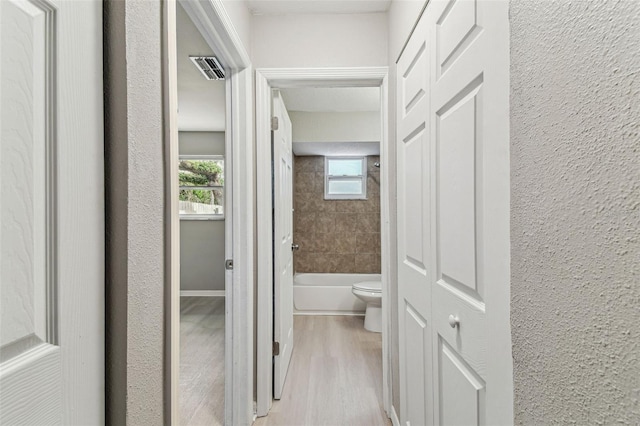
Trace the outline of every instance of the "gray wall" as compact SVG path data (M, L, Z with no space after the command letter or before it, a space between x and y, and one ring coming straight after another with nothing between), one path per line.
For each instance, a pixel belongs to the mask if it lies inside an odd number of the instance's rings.
M180 282L181 290L225 290L225 271L224 267L225 255L225 220L214 221L204 220L180 220L180 261L181 265ZM179 132L179 154L184 155L225 155L225 140L224 132Z
M640 1L585 2L512 0L511 5L511 26L512 302L511 306L515 392L515 422L519 424L636 424L640 422L640 140Z
M165 372L164 331L165 281L164 164L162 66L162 3L146 1L111 1L104 2L105 159L106 211L106 357L106 424L162 425L164 421L163 381Z

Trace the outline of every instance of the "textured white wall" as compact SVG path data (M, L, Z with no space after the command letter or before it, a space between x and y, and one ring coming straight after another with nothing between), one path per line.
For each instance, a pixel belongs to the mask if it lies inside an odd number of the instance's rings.
M512 326L515 392L515 422L519 424L638 424L640 420L640 48L640 1L585 2L512 0L511 5L512 269Z
M105 142L106 160L105 177L107 201L106 223L107 265L107 424L160 425L164 420L164 296L165 292L164 213L164 158L162 68L162 3L142 0L124 2L115 0L105 2Z
M165 290L164 139L162 73L165 62L162 53L162 2L139 0L124 1L110 0L104 4L105 75L105 134L107 215L107 315L107 424L164 425L168 401L164 401L163 380L165 376L164 354L165 322ZM250 51L251 17L241 0L225 0L224 4L246 49Z
M225 221L189 220L180 220L180 282L181 290L225 290ZM225 134L221 132L179 132L179 154L184 155L225 155Z
M380 13L368 14L318 15L302 15L254 16L252 28L253 32L252 59L255 68L268 67L286 68L291 67L342 67L387 66L387 25L386 14Z

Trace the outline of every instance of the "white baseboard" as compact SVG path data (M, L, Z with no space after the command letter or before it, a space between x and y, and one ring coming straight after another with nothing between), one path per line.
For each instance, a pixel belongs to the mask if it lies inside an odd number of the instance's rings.
M360 312L338 311L294 311L293 315L297 315L306 316L304 315L313 316L359 316L364 317L366 313Z
M391 409L391 417L392 425L395 426L400 426L400 421L397 414L394 406L392 404Z
M193 296L204 297L225 297L225 290L180 290L180 296L183 297Z

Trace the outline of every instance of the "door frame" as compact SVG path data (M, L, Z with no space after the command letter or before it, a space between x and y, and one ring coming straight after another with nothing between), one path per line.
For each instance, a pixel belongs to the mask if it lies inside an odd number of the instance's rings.
M166 417L170 424L179 424L179 360L180 332L180 268L178 194L178 158L176 8L179 1L218 58L228 74L226 81L226 120L225 143L226 170L231 170L232 179L226 190L233 201L231 216L231 236L226 229L225 253L228 257L232 254L234 269L226 274L225 309L225 424L251 424L253 420L253 339L254 245L254 198L252 106L252 66L248 55L226 11L222 0L210 0L202 2L197 0L167 0L164 4L164 50L165 132L166 219L168 240L166 244L167 283L165 287L167 298L165 383Z
M360 68L256 68L255 88L256 92L256 134L257 212L272 212L271 147L271 89L310 87L380 87L381 124L380 147L381 179L382 303L383 398L384 410L391 416L391 373L389 341L391 331L390 280L390 212L389 177L393 170L389 161L388 114L388 67L364 67ZM272 345L273 339L273 258L272 242L273 230L271 214L264 214L257 217L257 369L257 416L266 416L271 408L273 397Z

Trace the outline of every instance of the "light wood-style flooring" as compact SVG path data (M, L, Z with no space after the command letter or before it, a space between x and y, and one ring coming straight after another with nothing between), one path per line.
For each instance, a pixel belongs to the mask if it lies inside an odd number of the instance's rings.
M343 316L294 316L294 350L282 398L274 403L268 416L257 419L254 426L375 426L379 425L390 426L391 422L384 413L382 398L382 367L381 334L368 332L363 327L363 317Z
M224 424L224 345L225 297L181 297L180 349L180 426L199 426L204 425L211 426Z

